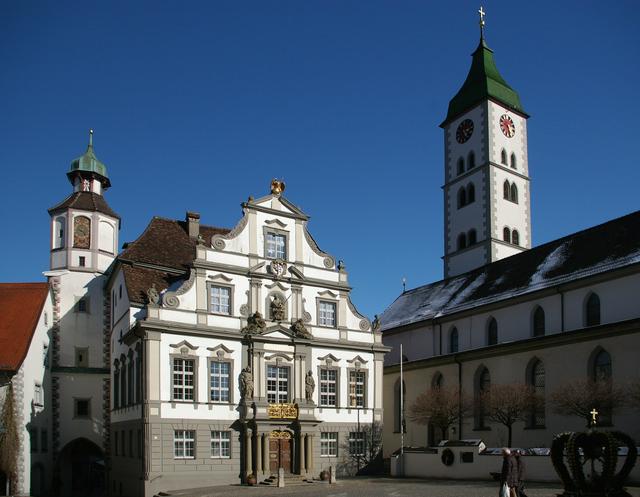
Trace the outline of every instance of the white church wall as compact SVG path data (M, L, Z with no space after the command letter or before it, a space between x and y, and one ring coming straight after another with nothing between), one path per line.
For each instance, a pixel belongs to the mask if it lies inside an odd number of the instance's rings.
M447 181L450 181L457 177L457 164L460 157L464 158L465 164L465 171L468 170L468 155L471 150L475 153L476 167L485 163L487 159L485 154L484 145L486 134L486 112L485 105L478 105L446 126L445 137L447 153L446 158ZM471 119L474 124L474 131L470 138L463 144L458 143L456 139L456 132L459 125L464 119Z
M510 169L510 161L511 153L516 153L516 167L515 171L528 176L527 137L527 120L519 115L494 102L488 102L489 141L492 145L490 151L490 160L497 164L502 164L501 157L501 152L503 147L507 153L508 166ZM502 132L500 128L500 117L504 114L508 115L513 120L515 128L515 134L510 138L506 137Z

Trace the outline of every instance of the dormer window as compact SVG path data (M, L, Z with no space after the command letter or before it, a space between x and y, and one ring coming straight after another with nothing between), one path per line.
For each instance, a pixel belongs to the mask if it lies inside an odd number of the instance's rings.
M278 259L286 259L286 244L287 238L285 234L268 231L266 234L266 245L265 249L267 258Z

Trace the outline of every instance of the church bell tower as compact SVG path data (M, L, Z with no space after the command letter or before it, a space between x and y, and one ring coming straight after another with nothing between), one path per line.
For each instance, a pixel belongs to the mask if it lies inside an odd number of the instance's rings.
M441 126L445 136L445 182L443 188L445 199L444 278L452 277L531 248L530 199L530 185L527 146L527 115L524 111L518 95L501 76L496 67L492 51L487 45L484 35L484 10L480 8L480 43L473 53L471 67L462 87L449 103L447 115Z

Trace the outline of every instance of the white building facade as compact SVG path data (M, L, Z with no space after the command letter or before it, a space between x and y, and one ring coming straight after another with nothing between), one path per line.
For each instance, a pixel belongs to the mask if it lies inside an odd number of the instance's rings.
M404 292L380 316L384 344L392 349L385 359L385 410L384 451L387 458L401 446L402 433L407 447L435 446L442 438L482 440L489 448L507 445L507 428L490 422L479 407L445 433L409 419L409 407L432 387L454 387L476 399L493 384L523 384L532 387L544 404L513 426L513 444L518 447L549 447L554 435L565 430L584 430L584 419L557 415L549 401L551 393L575 380L606 380L621 388L640 379L637 364L637 351L640 346L640 308L636 299L640 288L640 211L531 249L529 169L527 150L527 119L517 94L500 76L482 35L465 84L451 101L443 127L445 134L445 234L444 279ZM627 406L612 412L601 412L600 425L626 432L638 440L637 411ZM400 381L400 360L403 364L404 382Z
M341 473L353 471L353 451L361 450L363 427L382 422L382 380L384 351L380 335L353 306L345 266L320 250L307 230L308 217L282 195L283 183L274 180L271 195L243 203L243 217L232 231L201 225L198 214L188 213L184 223L155 217L142 235L122 252L110 275L106 290L112 308L111 357L111 460L111 490L116 495L154 495L157 491L246 481L249 474L263 481L283 468L286 474L315 478L332 464ZM152 261L156 246L174 247Z

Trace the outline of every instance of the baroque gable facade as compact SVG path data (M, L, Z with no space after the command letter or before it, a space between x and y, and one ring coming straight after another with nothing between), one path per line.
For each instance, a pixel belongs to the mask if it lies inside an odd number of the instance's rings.
M112 310L111 343L111 419L112 491L153 496L157 491L245 480L250 473L263 480L282 467L288 473L312 477L332 465L348 473L348 444L363 426L382 422L382 375L384 348L379 331L353 307L344 263L321 251L307 229L308 217L282 195L283 184L274 180L271 195L242 203L243 217L232 231L201 225L198 213L188 213L184 223L154 218L142 236L125 249L112 269L106 289ZM169 244L173 253L150 260L148 255Z

